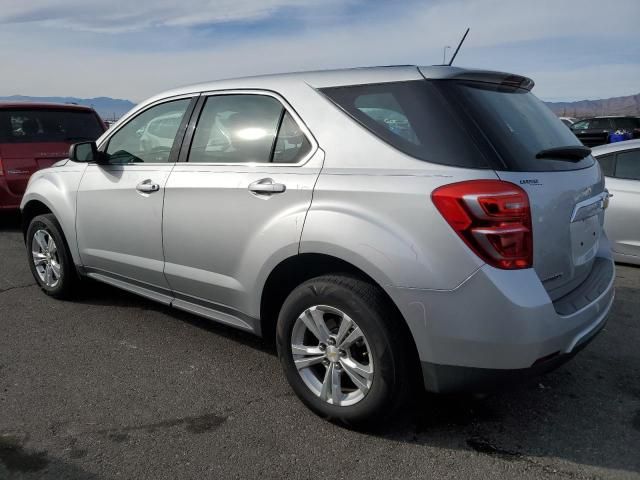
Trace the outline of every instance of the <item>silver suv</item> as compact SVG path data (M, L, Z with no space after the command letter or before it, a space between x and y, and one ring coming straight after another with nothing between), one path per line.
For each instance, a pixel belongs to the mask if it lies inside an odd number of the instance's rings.
M613 300L614 265L602 227L606 195L602 175L590 152L530 91L533 81L513 74L446 67L402 66L302 73L227 80L181 88L153 97L136 107L95 142L73 145L69 159L33 175L22 204L29 261L35 279L46 293L58 298L72 295L77 279L88 277L258 335L274 335L286 377L301 400L318 414L353 424L387 416L406 400L416 377L432 392L487 391L492 385L553 368L569 358L602 329ZM145 142L149 132L163 141Z

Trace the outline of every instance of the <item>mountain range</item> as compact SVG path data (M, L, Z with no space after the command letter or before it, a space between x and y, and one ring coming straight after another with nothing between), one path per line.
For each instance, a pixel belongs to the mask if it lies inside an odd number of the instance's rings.
M544 102L556 115L581 118L600 115L640 115L640 93L635 95L615 97L596 100L584 100L569 102ZM111 120L119 118L136 105L128 100L105 97L88 98L66 97L37 97L18 95L0 97L0 101L72 103L93 107L104 120Z
M581 118L602 115L625 115L640 116L640 93L635 95L615 97L605 99L593 100L585 100L570 102L546 102L547 106L558 116L564 116Z

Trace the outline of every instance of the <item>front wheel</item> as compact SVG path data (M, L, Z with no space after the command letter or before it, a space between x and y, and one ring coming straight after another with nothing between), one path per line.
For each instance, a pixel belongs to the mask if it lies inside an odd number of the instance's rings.
M402 325L398 323L403 321L388 304L382 291L374 285L353 277L337 275L328 275L309 280L296 288L285 301L279 316L277 330L278 353L287 378L294 391L307 406L322 416L351 425L368 424L373 419L380 420L393 414L406 399L412 379L411 357Z
M54 215L50 214L45 214L34 217L29 225L26 236L27 255L31 271L37 283L46 294L58 298L69 298L73 292L77 277L73 263L60 226Z

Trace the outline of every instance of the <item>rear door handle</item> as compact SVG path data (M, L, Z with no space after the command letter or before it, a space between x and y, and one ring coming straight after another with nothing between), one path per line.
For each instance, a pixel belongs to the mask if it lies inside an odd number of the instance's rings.
M136 189L140 192L146 193L150 193L158 191L160 189L160 185L152 182L149 178L139 183L136 187Z
M248 188L251 192L261 194L271 194L282 193L286 191L286 185L281 183L276 183L270 178L264 178L251 183Z

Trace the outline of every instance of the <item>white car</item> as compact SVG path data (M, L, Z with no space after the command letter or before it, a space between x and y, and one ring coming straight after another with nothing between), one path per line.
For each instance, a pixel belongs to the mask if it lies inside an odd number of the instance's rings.
M610 204L605 219L605 229L611 242L615 261L640 265L640 140L629 140L600 146L593 148L592 153L598 160L606 179L606 187L613 196L610 200Z

